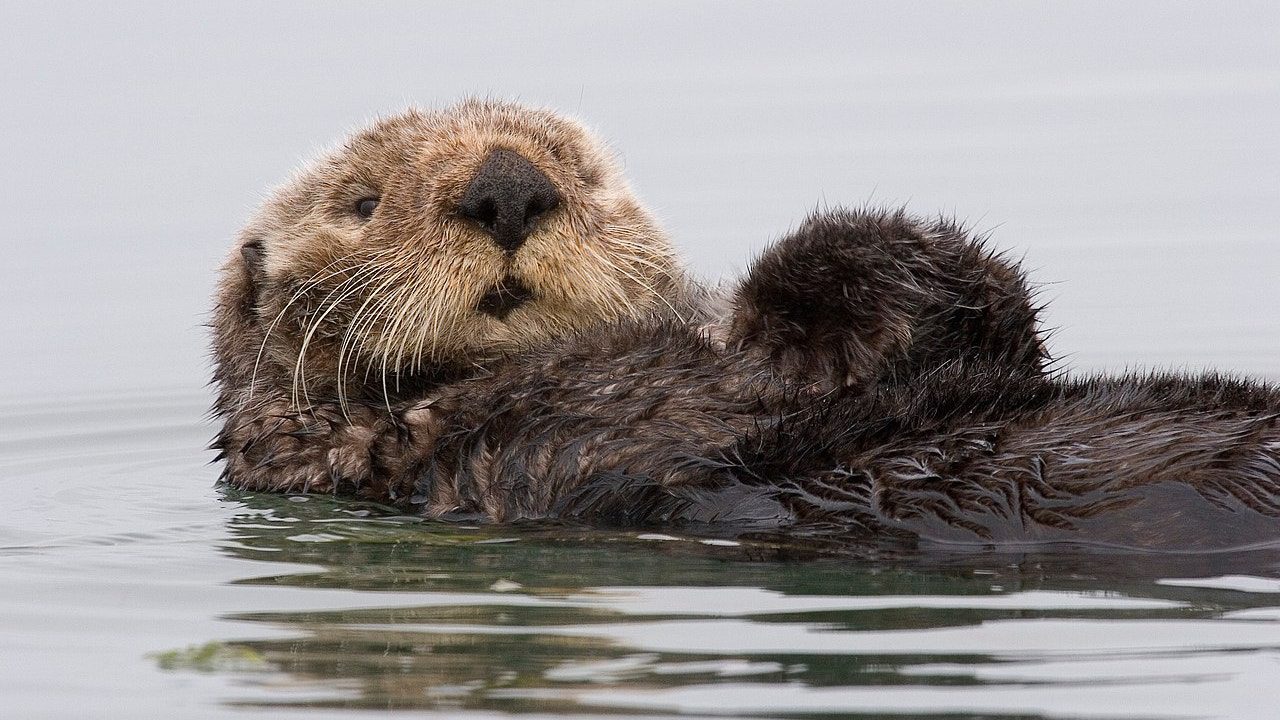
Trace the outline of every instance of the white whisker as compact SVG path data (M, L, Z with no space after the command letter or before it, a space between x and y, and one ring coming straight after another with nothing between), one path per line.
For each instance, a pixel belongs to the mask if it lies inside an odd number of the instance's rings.
M323 310L309 325L298 353L294 368L291 398L294 408L301 412L302 407L299 401L299 385L301 385L302 395L306 402L307 409L312 406L306 386L305 369L305 357L310 344L321 324L338 306L341 302L368 283L365 279L376 272L376 267L366 265L332 290L320 304L318 308ZM330 303L329 299L339 292L342 293ZM352 287L343 290L348 284ZM328 307L324 308L327 301Z
M341 268L330 273L322 278L320 275L336 264L351 257L353 254L347 254L331 262L304 282L286 303L268 326L255 358L246 404L252 400L256 387L256 380L266 346L272 334L290 307L307 292L326 280L330 279L341 273L350 271L359 266Z

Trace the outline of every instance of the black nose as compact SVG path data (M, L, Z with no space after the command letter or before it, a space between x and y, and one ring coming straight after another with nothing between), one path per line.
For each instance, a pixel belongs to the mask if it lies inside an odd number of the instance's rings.
M478 223L506 253L513 254L524 242L540 217L559 205L559 195L547 177L521 155L509 150L499 149L490 153L465 191L459 204L459 213Z

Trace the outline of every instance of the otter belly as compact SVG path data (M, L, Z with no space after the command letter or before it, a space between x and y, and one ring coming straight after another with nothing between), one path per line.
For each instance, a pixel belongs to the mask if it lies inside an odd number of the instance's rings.
M1209 550L1280 541L1280 403L1270 387L1224 378L1129 377L1058 382L1033 380L982 387L960 375L920 390L887 427L874 413L894 413L893 402L852 410L799 430L813 440L827 434L828 454L791 467L792 478L775 477L800 522L855 516L860 528L871 518L886 529L941 542L1004 544L1064 542L1143 549Z
M517 360L485 379L457 385L441 403L452 408L434 457L419 479L418 496L431 515L461 511L503 521L525 518L563 518L603 525L663 526L682 523L775 530L856 545L883 539L1000 545L1059 543L1165 550L1211 550L1280 541L1280 393L1262 384L1224 377L1133 376L1063 380L1034 376L1000 365L956 363L908 383L889 383L817 398L786 385L758 355L722 351L679 323L619 329L563 343L553 352Z

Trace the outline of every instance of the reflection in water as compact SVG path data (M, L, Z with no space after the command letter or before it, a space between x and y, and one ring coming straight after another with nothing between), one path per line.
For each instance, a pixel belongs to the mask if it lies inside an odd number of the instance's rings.
M767 712L786 716L816 710L908 712L925 710L910 698L942 692L926 707L934 712L953 707L955 715L1060 715L1066 701L1086 717L1100 681L1156 703L1171 683L1217 683L1227 696L1280 655L1280 616L1271 611L1280 592L1243 592L1209 583L1165 584L1156 581L1167 576L1278 575L1280 550L1201 556L1027 553L1003 555L886 548L876 557L831 556L800 562L767 562L791 551L759 540L711 541L657 534L612 534L565 527L467 528L387 515L378 507L267 496L242 496L247 510L231 519L227 552L239 558L312 566L314 571L242 579L238 584L350 591L344 609L237 613L233 619L270 628L269 637L192 650L192 657L226 657L239 662L191 669L252 674L259 689L287 684L291 693L230 699L232 703L351 708L479 709L546 712L629 711Z

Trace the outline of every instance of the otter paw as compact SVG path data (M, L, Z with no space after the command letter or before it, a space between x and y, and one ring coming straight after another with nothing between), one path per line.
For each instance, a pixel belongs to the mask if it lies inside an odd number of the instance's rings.
M277 412L243 424L229 424L215 444L222 449L226 462L222 479L243 489L301 493L320 492L363 494L370 485L384 485L377 476L380 465L376 460L375 454L395 455L402 430L385 411L380 414L368 408L353 407L346 413L322 409L303 413Z
M330 482L329 491L338 492L358 492L364 487L372 482L374 474L373 455L376 441L381 432L373 427L363 426L344 426L334 431L334 441L327 454L327 465Z
M411 405L399 413L399 418L409 433L409 438L415 445L428 442L436 437L439 431L441 414L437 408L437 401L433 399L421 401Z

